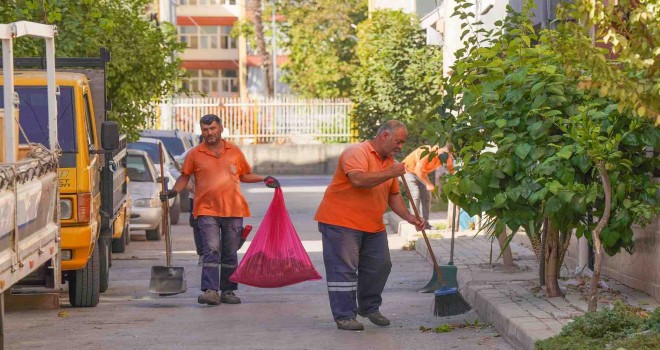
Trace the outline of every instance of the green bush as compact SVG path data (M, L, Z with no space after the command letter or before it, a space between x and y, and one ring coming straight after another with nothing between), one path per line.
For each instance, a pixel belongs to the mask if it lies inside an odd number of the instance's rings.
M613 308L591 313L576 318L564 327L559 335L537 342L536 350L562 350L601 349L608 348L617 349L621 348L629 350L657 349L657 345L660 344L660 308L657 308L649 315L639 309L631 307L619 302Z

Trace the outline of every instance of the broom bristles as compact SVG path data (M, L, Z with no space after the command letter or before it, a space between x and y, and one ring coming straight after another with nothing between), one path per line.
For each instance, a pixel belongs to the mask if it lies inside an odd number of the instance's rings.
M435 296L434 309L434 315L440 317L459 315L467 312L471 310L471 306L467 302L460 294L457 288L448 288L444 287L434 292Z

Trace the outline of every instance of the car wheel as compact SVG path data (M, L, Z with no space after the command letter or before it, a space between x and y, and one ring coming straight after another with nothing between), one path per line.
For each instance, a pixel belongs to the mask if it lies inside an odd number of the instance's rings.
M158 224L160 225L155 229L151 230L146 230L146 239L150 241L157 241L161 240L162 234L162 225Z

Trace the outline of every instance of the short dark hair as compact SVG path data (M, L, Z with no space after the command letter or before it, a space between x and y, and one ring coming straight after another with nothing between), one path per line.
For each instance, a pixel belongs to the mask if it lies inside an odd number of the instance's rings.
M213 114L206 114L208 115L204 115L200 120L200 125L204 124L205 125L210 125L214 123L212 122L216 122L220 125L222 125L222 123L220 119L217 115Z

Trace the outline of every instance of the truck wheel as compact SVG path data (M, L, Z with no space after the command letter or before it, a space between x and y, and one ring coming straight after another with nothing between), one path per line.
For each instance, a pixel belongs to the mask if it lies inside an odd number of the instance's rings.
M159 225L156 229L150 230L146 230L146 239L150 241L157 241L161 240L162 236L162 225Z
M189 192L189 191L190 190L186 189L181 192L180 197L180 208L182 213L189 212L191 211L190 205Z
M131 240L130 227L130 223L127 222L123 232L122 236L125 237L125 246L127 246L129 245Z
M109 282L109 274L111 263L111 248L109 243L109 239L103 238L98 239L99 251L100 260L99 258L100 265L100 292L103 293L108 290Z
M70 304L74 307L93 307L98 304L100 296L100 282L99 247L97 243L94 248L92 255L83 269L70 272L68 277L69 289L69 298Z
M126 235L127 233L124 229L124 232L122 232L122 236L120 238L112 239L112 253L124 253L126 248Z
M174 204L172 207L171 206L169 211L170 221L171 224L174 225L178 224L181 211L180 204L180 198L181 197L177 196Z

